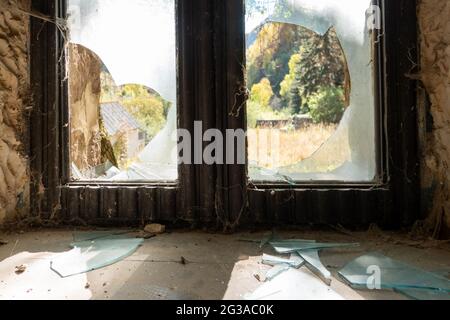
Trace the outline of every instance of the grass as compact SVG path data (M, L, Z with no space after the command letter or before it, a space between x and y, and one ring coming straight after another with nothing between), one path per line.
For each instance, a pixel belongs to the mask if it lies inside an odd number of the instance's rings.
M287 166L298 163L312 156L333 134L336 131L337 125L317 124L313 124L298 130L262 129L249 129L248 134L248 145L249 159L250 163L256 163L259 167L272 168Z

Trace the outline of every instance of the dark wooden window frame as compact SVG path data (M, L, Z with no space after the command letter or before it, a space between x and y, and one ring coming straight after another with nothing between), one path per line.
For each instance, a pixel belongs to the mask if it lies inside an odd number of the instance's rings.
M70 183L68 176L67 86L62 55L63 38L54 25L35 18L31 19L31 77L34 100L34 109L30 118L30 148L32 175L31 193L33 214L43 219L56 219L70 223L83 223L105 225L126 225L158 221L209 225L232 230L239 226L262 224L266 225L289 224L339 224L357 227L374 223L393 228L411 224L419 217L419 177L417 135L416 82L405 75L414 72L412 60L418 62L416 0L384 0L384 32L380 36L376 58L379 70L378 84L380 112L377 121L383 124L378 133L380 141L379 166L384 175L381 183L368 185L354 184L324 184L302 185L264 184L252 185L247 178L247 168L243 165L180 165L177 184L114 184ZM193 131L194 120L203 120L204 128L235 129L246 127L245 113L241 107L245 105L243 66L245 61L244 0L177 0L178 78L178 127ZM33 9L49 16L64 16L65 4L64 0L46 1L33 0Z
M290 223L317 224L340 224L357 227L377 223L388 228L397 228L411 224L421 218L419 207L420 198L419 189L419 162L417 138L417 83L407 75L415 72L418 66L416 1L398 0L373 1L382 7L383 14L383 28L374 38L374 62L376 66L376 104L378 109L376 113L377 162L380 179L371 183L342 184L338 182L289 185L277 184L259 184L250 190L250 212L254 214L253 220L260 218L266 221Z

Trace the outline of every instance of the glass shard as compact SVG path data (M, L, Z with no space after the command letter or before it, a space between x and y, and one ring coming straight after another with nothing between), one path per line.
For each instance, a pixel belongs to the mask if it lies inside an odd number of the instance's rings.
M265 254L263 255L262 262L263 264L271 266L275 266L285 264L297 269L304 265L305 261L298 255L294 253L289 259L283 258L278 257Z
M345 299L314 276L307 272L301 269L290 269L278 276L271 281L265 283L254 292L244 298L247 300L327 300L343 300Z
M296 240L296 241L289 240L287 241L272 242L270 243L277 252L281 254L289 253L298 252L305 250L314 250L338 248L349 247L355 247L360 245L356 243L315 243Z
M411 299L429 301L433 300L440 301L450 301L450 294L447 292L438 291L434 290L418 289L396 289L395 291L405 295Z
M422 270L401 262L392 259L378 253L372 253L358 258L345 266L338 274L353 287L360 289L367 289L370 282L377 275L367 271L378 269L380 272L379 277L381 289L397 289L411 295L416 295L422 298L432 293L426 292L416 291L421 289L438 291L435 294L450 294L450 280L435 274Z
M289 264L280 264L276 265L266 273L266 281L270 281L272 280L284 272L288 271L291 267Z
M332 280L331 275L331 274L327 269L322 263L319 256L319 250L305 250L297 252L301 258L305 260L307 268L318 276L328 285L330 285Z
M51 269L63 278L72 276L96 270L113 264L124 259L134 253L143 242L143 239L132 239L120 238L123 236L117 235L110 238L100 238L96 240L88 241L76 242L72 244L73 249L68 252L58 254L51 260L50 265Z

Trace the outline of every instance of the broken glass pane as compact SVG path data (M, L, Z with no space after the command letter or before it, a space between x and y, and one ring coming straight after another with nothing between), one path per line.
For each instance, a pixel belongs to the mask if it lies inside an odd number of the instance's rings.
M345 299L314 276L308 272L301 269L290 269L278 276L271 281L264 284L251 294L245 297L246 300L343 300Z
M288 271L291 268L289 264L279 264L275 266L266 273L266 281L270 281L272 280L284 272Z
M308 268L309 269L314 273L320 277L327 285L330 285L332 280L331 278L331 274L326 268L321 261L319 255L319 250L306 250L302 251L297 252L303 260L304 259Z
M176 110L176 59L175 28L175 0L68 0L68 23L69 29L68 64L70 119L70 147L72 178L77 180L130 181L172 181L177 179Z
M403 294L412 299L419 300L424 300L426 301L431 300L450 301L450 294L447 292L443 292L434 290L414 289L399 289L395 291Z
M299 240L288 240L284 241L269 242L274 247L275 251L281 254L289 253L298 252L305 250L316 250L337 248L350 247L355 247L360 245L356 243L317 243Z
M405 289L405 293L410 291L411 295L416 294L413 289L426 289L435 290L443 294L450 294L450 280L435 274L425 271L419 269L401 262L391 259L383 255L377 253L373 253L358 258L350 263L342 269L339 273L349 284L356 288L363 289L367 289L371 281L375 281L379 280L380 287L384 289L397 289L401 290Z
M113 264L124 259L134 253L143 242L143 239L126 238L119 236L112 236L89 241L76 242L72 244L73 249L68 252L58 254L51 260L51 269L63 278L72 276L96 270Z
M305 261L298 255L294 253L295 254L291 254L291 256L289 259L277 257L265 254L263 255L262 262L264 264L272 266L282 265L284 264L297 269L304 265Z
M368 0L246 0L247 84L250 95L247 105L249 170L250 178L255 181L282 181L286 182L315 180L330 181L353 181L364 182L373 181L376 176L375 114L371 26L368 22L366 11L379 13Z

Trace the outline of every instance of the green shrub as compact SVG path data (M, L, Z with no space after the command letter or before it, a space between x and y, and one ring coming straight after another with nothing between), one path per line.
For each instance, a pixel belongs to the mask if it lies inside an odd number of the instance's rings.
M308 105L310 110L310 114L312 118L315 123L339 123L342 117L345 110L344 95L343 89L334 87L326 87L320 89L316 94L311 95L308 101Z
M156 93L152 93L145 87L140 85L130 84L122 87L121 102L124 107L135 117L145 129L147 134L150 139L156 136L164 127L166 123L167 113L170 107L170 103L169 103Z
M269 79L265 78L263 78L260 82L260 83L253 85L251 91L250 96L250 100L253 102L257 103L263 107L264 108L265 108L269 107L271 100L274 95Z

